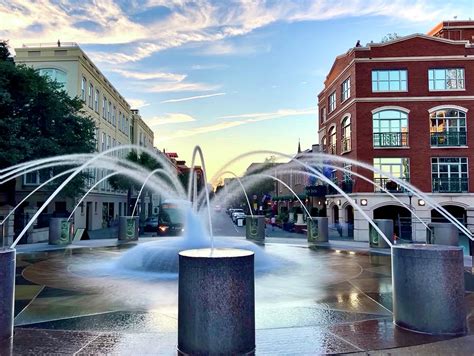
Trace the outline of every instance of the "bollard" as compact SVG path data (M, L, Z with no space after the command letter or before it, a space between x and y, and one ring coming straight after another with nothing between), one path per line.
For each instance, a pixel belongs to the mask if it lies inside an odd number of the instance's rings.
M390 247L384 239L373 227L370 223L369 225L369 243L371 248L388 248ZM373 221L377 226L385 235L393 243L393 234L394 230L393 225L393 220L389 219L373 219Z
M139 232L139 216L119 216L119 223L118 240L123 241L129 241L138 240Z
M461 247L417 244L392 245L393 314L394 323L399 326L414 331L436 335L461 335L466 333L466 313L464 296L463 253Z
M3 248L5 249L0 249L0 343L12 337L13 333L14 311L15 272L15 267L16 263L15 258L15 249Z
M426 240L427 244L434 244L455 246L459 246L459 235L457 227L451 223L429 223L426 232Z
M308 217L307 222L307 242L328 242L328 217Z
M50 245L66 245L71 244L73 235L73 226L71 222L66 218L51 218L49 225L49 234L48 241Z
M246 239L249 239L259 241L264 241L265 239L265 216L259 216L255 215L253 216L247 216L246 219Z
M178 352L183 355L242 355L254 352L255 348L255 298L254 275L254 253L250 251L237 249L198 249L179 252L178 314Z

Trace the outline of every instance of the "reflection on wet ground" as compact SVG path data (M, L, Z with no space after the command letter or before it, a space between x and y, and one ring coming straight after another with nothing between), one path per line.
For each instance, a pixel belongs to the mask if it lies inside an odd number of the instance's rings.
M176 354L177 330L177 283L175 279L162 280L156 275L127 275L123 277L109 272L126 246L105 248L79 249L24 254L18 255L15 315L15 336L10 350L15 354L132 354L136 355L155 354ZM256 275L256 318L257 354L305 354L357 352L418 345L448 339L409 332L395 327L392 322L391 275L390 256L329 250L279 244L265 244L265 251L282 261L278 269ZM470 310L474 310L474 294L468 292L466 299ZM3 344L0 354L7 352L10 346ZM470 317L469 324L474 324L474 317Z

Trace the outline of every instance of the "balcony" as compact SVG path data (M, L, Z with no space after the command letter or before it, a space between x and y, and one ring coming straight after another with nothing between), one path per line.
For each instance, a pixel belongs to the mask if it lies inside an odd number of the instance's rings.
M467 143L467 133L459 131L450 131L448 132L431 132L431 146L439 147L450 146L465 146Z
M373 139L374 147L385 147L389 148L396 147L408 147L408 132L388 132L386 133L373 133Z
M381 187L385 188L387 192L394 193L402 193L406 192L406 189L401 186L394 181L389 178L383 177L385 178L374 178L374 183L378 184ZM374 186L375 190L375 192L384 192L384 190L383 190L378 187ZM398 178L403 181L409 182L409 178Z
M463 178L432 178L432 192L445 193L457 193L468 192L468 178L467 177Z
M351 138L349 137L343 137L341 144L341 152L343 153L351 151Z
M340 182L336 179L331 179L343 192L348 193L352 193L353 187L353 181L349 179L346 179ZM335 187L328 185L327 190L327 194L340 194L340 193Z

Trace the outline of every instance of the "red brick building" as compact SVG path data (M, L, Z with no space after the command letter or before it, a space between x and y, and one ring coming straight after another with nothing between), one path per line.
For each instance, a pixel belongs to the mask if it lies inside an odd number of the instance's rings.
M470 207L474 207L474 117L474 39L474 21L452 21L441 23L426 35L416 34L381 43L372 43L364 47L354 47L344 54L337 57L325 81L325 89L318 95L319 117L319 133L321 148L326 152L368 163L399 178L406 180L431 196L466 223ZM419 240L424 239L424 227L420 224L412 224L410 211L385 194L377 191L372 184L352 175L334 171L331 178L347 191L370 216L376 218L392 218L396 221L395 233ZM329 195L328 210L332 222L353 225L355 239L368 240L367 223L339 194ZM440 218L421 200L412 198L400 187L384 177L356 167L347 167L396 194L420 216L428 222Z

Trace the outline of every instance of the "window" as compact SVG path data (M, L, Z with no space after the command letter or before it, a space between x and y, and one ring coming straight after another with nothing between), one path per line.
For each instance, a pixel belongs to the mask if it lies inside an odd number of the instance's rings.
M326 153L327 151L327 140L326 136L323 136L322 140L321 141L321 148L322 152Z
M102 136L102 150L101 150L102 152L106 150L106 135L103 131Z
M108 101L107 117L107 121L110 122L111 122L111 117L112 105L110 101Z
M94 109L98 114L99 112L99 90L97 89L95 90L94 103Z
M116 107L114 104L112 114L112 122L113 126L116 126Z
M89 85L88 95L89 105L90 108L93 108L94 96L94 90L93 85L91 82Z
M122 120L122 113L123 112L119 111L118 118L117 127L118 125L119 130L121 130Z
M350 97L350 78L348 78L342 83L341 88L341 102L343 102L346 100Z
M429 69L428 73L429 81L429 91L444 90L461 90L465 89L464 70L465 69L460 68L456 69Z
M63 71L58 69L50 68L42 68L44 69L39 69L38 72L40 75L49 77L51 80L55 81L60 84L61 84L62 89L65 89L67 81L67 76L66 72Z
M99 148L99 129L97 128L95 128L94 138L96 145L95 143L95 148L97 152Z
M324 106L321 110L321 119L322 121L320 122L325 122L326 120L326 109Z
M467 158L460 158L454 157L444 158L436 157L431 159L432 167L432 192L451 193L468 192L468 167Z
M102 113L103 118L106 119L107 115L106 116L107 104L107 100L105 96L103 96Z
M401 147L408 146L408 117L407 113L397 110L383 110L373 114L373 137L374 147Z
M407 70L372 70L372 91L375 92L405 91L407 91Z
M405 181L409 181L409 162L408 158L374 158L374 167L396 178L401 179ZM402 192L404 191L403 187L402 187L388 177L386 175L374 172L374 182L380 186L391 192ZM381 191L381 188L375 187L375 191Z
M335 110L336 106L336 93L334 90L334 92L330 94L329 99L329 112L331 112Z
M466 113L462 111L453 109L443 109L430 113L430 126L431 146L464 146L467 144L466 121Z
M26 185L39 185L45 182L52 177L52 171L49 169L43 169L41 170L28 173L23 176L23 184Z
M85 103L86 99L86 91L87 81L85 77L82 78L81 87L81 98Z
M341 151L342 153L347 152L351 150L351 126L350 117L348 116L343 119L342 124L342 144Z
M329 131L329 153L332 154L336 154L336 128L333 126Z
M341 183L341 188L344 192L348 193L352 193L352 188L353 184L352 177L352 165L344 165L343 178L342 182Z

